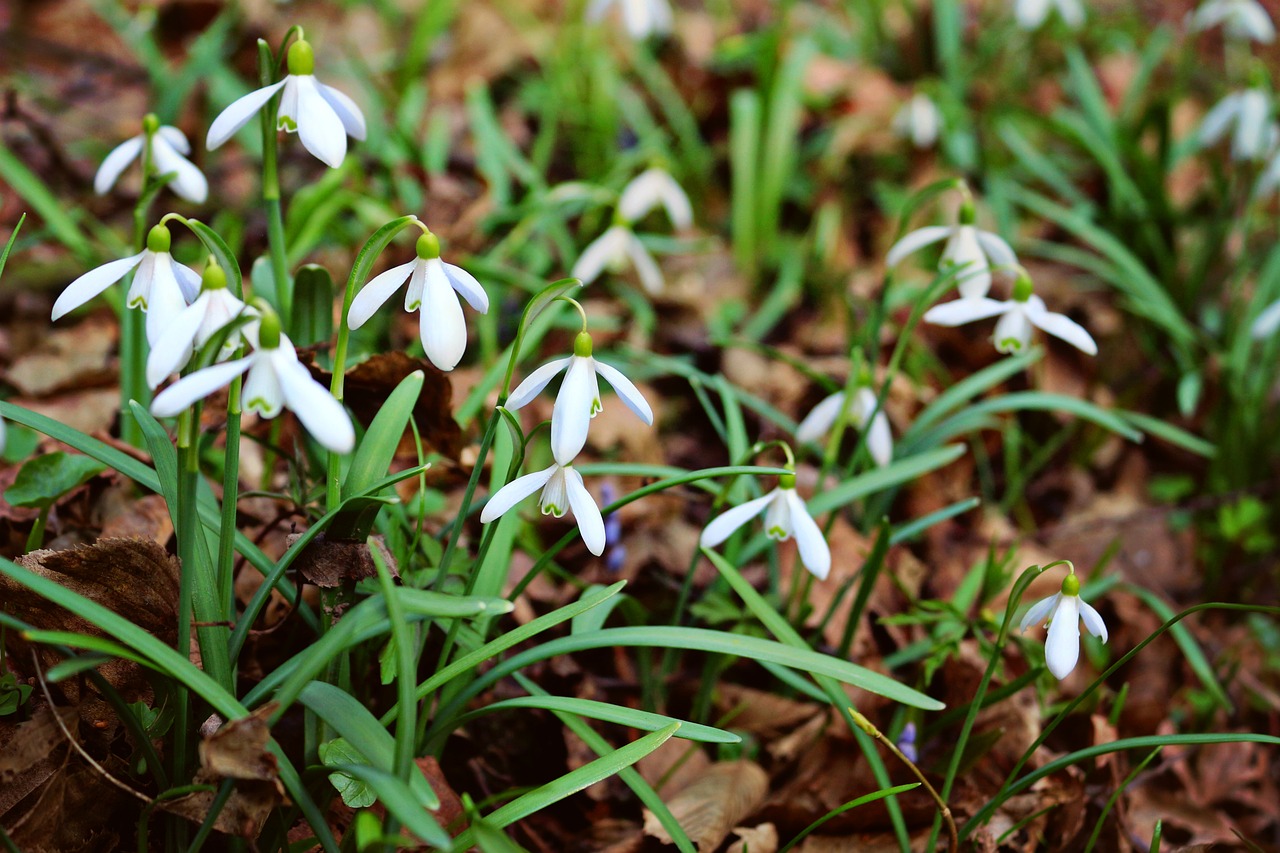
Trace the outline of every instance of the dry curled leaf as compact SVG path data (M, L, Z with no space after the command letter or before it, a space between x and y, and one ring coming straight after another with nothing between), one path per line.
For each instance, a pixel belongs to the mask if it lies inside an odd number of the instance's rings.
M768 786L768 778L761 766L749 761L715 763L695 781L666 802L671 813L698 849L704 851L715 850L741 820L753 813L764 799ZM645 814L645 833L667 844L672 840L656 817L646 809Z
M321 588L332 588L353 584L363 579L377 577L377 569L368 544L364 542L331 541L321 534L299 555L294 564L301 575L309 582ZM398 577L398 564L379 535L371 538L392 577ZM300 538L301 534L292 534L285 540L290 547Z

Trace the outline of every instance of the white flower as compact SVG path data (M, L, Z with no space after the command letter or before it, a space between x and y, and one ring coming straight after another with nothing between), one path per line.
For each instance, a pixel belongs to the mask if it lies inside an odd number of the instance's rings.
M562 370L565 374L554 404L551 422L551 443L554 457L560 465L569 465L585 445L590 419L603 410L599 392L598 376L602 376L613 388L628 408L647 425L653 425L653 411L634 384L615 368L592 357L592 339L584 330L575 339L573 356L549 362L531 373L512 393L504 405L509 410L518 410L531 401Z
M621 272L629 261L635 268L642 284L649 293L657 294L664 287L664 278L658 265L633 230L633 224L645 216L655 207L662 205L677 230L692 226L692 209L686 194L669 174L659 168L650 168L629 182L620 196L615 223L585 249L573 266L571 276L587 284L596 279L606 268L615 273Z
M1251 336L1255 339L1260 339L1271 336L1280 326L1280 299L1265 308L1254 321L1250 330Z
M867 430L866 446L876 464L882 467L888 465L892 460L893 451L892 436L888 419L884 411L877 409L877 395L871 388L864 386L855 390L849 413L850 421L859 430ZM798 442L805 443L816 441L829 431L838 419L845 404L845 393L841 391L827 397L821 402L801 421L795 434Z
M1024 633L1029 626L1049 620L1045 651L1046 664L1053 675L1060 680L1065 679L1075 667L1079 656L1080 620L1092 635L1098 637L1105 643L1108 639L1107 629L1099 613L1090 605L1079 597L1080 581L1072 572L1063 581L1061 592L1035 603L1021 620L1020 629Z
M1273 144L1268 155L1270 159L1256 182L1253 195L1255 199L1262 199L1274 193L1280 185L1280 146ZM1268 138L1280 142L1280 125L1272 121L1267 132Z
M202 290L192 304L183 309L164 332L149 354L146 369L147 382L152 389L156 388L170 375L179 371L187 365L195 350L204 346L223 328L243 312L257 315L256 310L248 307L227 289L225 271L212 263L205 271ZM218 354L218 360L224 360L234 353L246 330L242 329L230 336Z
M314 53L309 43L300 39L290 46L287 56L288 75L279 82L252 92L229 105L214 121L207 134L206 145L211 151L222 145L251 119L279 91L283 89L277 116L277 129L297 133L305 148L328 166L338 168L345 157L347 134L360 141L366 137L366 128L363 114L353 100L338 90L320 83L314 76Z
M899 108L892 121L893 130L900 137L909 139L917 149L926 149L932 147L938 140L943 125L943 117L933 100L923 93L918 92Z
M159 124L154 115L144 117L144 132L120 144L107 155L95 176L94 189L98 195L103 195L112 187L121 174L142 152L150 137L152 164L157 175L174 173L175 177L169 185L177 195L198 205L207 199L207 181L199 169L183 156L190 154L190 146L184 134L178 128Z
M1214 145L1234 126L1231 151L1233 160L1258 160L1263 158L1276 142L1276 130L1269 121L1271 108L1269 95L1263 88L1252 88L1227 95L1207 113L1196 136L1202 148Z
M571 465L557 463L543 470L524 475L506 484L488 500L481 514L481 523L489 523L505 513L526 497L541 489L540 506L542 514L562 518L567 510L572 512L588 550L597 557L603 553L606 543L605 526L599 508L585 486L581 475Z
M200 275L184 265L177 263L170 254L170 235L166 226L158 225L151 229L147 239L147 248L138 254L104 264L82 275L68 285L56 300L52 310L52 320L56 321L69 312L93 299L136 267L136 272L126 297L127 308L139 308L147 313L146 333L149 344L154 347L164 332L187 304L197 296L200 284Z
M627 223L633 223L641 219L654 208L660 205L665 209L673 225L678 229L690 228L693 220L692 209L688 197L676 181L664 170L654 167L645 171L630 181L621 194L617 210L620 217Z
M1275 38L1276 33L1274 25L1264 6L1256 0L1207 0L1191 15L1189 23L1191 30L1197 32L1222 24L1226 35L1231 38L1241 40L1252 40L1263 43L1271 43Z
M1014 0L1014 12L1018 25L1025 30L1033 30L1039 28L1046 20L1051 10L1056 10L1066 25L1072 29L1077 29L1083 25L1085 16L1084 8L1080 0Z
M700 547L711 548L720 544L745 523L765 511L765 529L768 537L777 541L785 541L794 534L803 566L820 580L825 580L829 573L831 562L830 551L820 529L809 513L804 502L796 492L794 475L779 476L779 485L765 496L746 502L723 513L707 525L700 537Z
M1017 264L1015 253L1004 240L994 233L978 229L974 224L974 213L971 202L966 201L962 206L957 224L949 226L927 226L906 234L891 247L886 257L886 264L892 268L907 256L924 247L942 240L947 240L938 268L941 273L952 265L963 268L958 277L958 289L965 299L984 297L991 286L991 265L1006 267Z
M466 322L457 294L461 294L472 308L486 314L489 306L487 295L476 279L460 267L445 263L439 258L439 240L427 231L417 241L417 256L413 261L391 268L369 281L353 299L348 315L348 328L358 329L408 280L405 308L409 313L419 309L421 342L428 357L439 370L451 371L463 357L467 341Z
M672 28L672 11L668 0L592 0L586 12L587 21L600 21L611 7L616 5L620 7L626 30L631 37L638 41L653 35L659 36L668 34Z
M347 453L354 447L355 437L353 426L343 406L321 385L313 379L308 369L301 363L291 342L279 329L279 319L268 313L259 320L256 334L258 346L249 356L201 369L179 380L157 396L150 407L156 417L175 416L247 371L247 376L242 393L245 411L254 412L265 418L275 418L285 406L289 408L321 445L336 453Z
M1097 355L1096 343L1085 329L1065 315L1049 312L1042 299L1030 293L1030 280L1022 277L1015 286L1013 299L1001 302L985 297L974 299L960 299L933 307L922 318L926 322L949 327L999 315L993 337L997 351L1004 353L1019 353L1029 345L1032 325L1071 344L1089 355Z

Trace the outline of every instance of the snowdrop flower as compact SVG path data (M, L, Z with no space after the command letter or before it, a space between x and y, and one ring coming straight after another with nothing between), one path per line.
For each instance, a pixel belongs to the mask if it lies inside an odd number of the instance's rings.
M1038 602L1032 606L1021 621L1020 629L1023 633L1032 625L1049 620L1045 651L1046 663L1051 673L1060 680L1065 679L1075 667L1079 656L1080 620L1091 635L1098 637L1105 643L1108 639L1107 629L1099 613L1090 605L1079 597L1080 582L1073 570L1063 580L1061 592Z
M246 411L254 412L267 419L276 417L284 407L289 408L321 445L336 453L347 453L354 447L355 437L351 421L342 405L321 385L313 379L308 369L301 363L291 342L281 331L278 317L263 304L256 330L256 348L249 356L201 369L179 380L157 396L150 407L156 417L176 416L199 400L227 385L236 377L248 371L242 394Z
M149 344L154 347L183 308L197 296L201 279L199 274L174 260L170 254L171 236L167 227L160 224L153 227L147 236L147 248L137 254L105 264L80 276L65 288L52 307L52 320L56 321L72 310L90 301L132 270L138 268L126 296L127 308L141 308L147 314L146 333Z
M206 143L210 151L219 147L240 129L279 92L283 90L277 114L277 129L297 133L304 147L328 166L338 168L345 157L348 135L362 141L366 135L366 126L362 112L352 99L335 89L319 82L314 75L314 51L307 41L298 38L288 49L286 62L288 74L279 82L254 91L233 102L215 119L208 132Z
M633 223L641 219L657 206L662 205L677 230L692 226L692 209L686 194L669 174L657 168L651 168L635 178L625 187L620 197L614 224L586 248L573 266L571 276L579 279L585 284L595 280L606 268L617 274L630 262L635 268L642 284L649 293L655 294L663 290L664 278L656 262L633 231Z
M207 199L207 181L199 169L183 156L190 154L190 146L184 134L175 127L160 124L155 115L149 114L143 119L143 133L123 142L109 153L102 163L95 177L94 190L99 195L106 194L126 168L150 145L151 164L157 176L172 173L176 175L169 185L177 195L198 205Z
M413 261L391 268L369 281L353 299L348 315L348 328L358 329L408 280L405 308L408 312L419 311L421 340L428 358L440 371L452 371L466 351L467 329L458 294L462 295L471 307L480 313L487 313L489 305L487 294L472 275L461 268L441 261L439 239L428 230L418 238L416 246L417 257Z
M1202 147L1209 147L1217 143L1233 127L1231 154L1234 160L1261 160L1276 142L1275 131L1269 121L1271 108L1269 96L1265 89L1255 87L1227 95L1207 113L1198 131L1198 140Z
M1192 32L1200 32L1222 24L1226 35L1230 38L1268 43L1274 41L1276 33L1274 25L1264 6L1256 0L1210 0L1201 5L1190 17L1189 25Z
M935 145L941 133L943 122L942 114L931 98L923 93L917 92L897 111L892 121L892 128L898 136L910 140L917 149L928 149Z
M540 506L542 514L562 518L568 510L572 512L588 550L595 556L600 556L604 551L606 543L605 525L599 509L584 484L582 476L569 464L556 463L544 470L524 475L506 484L488 500L481 514L481 523L488 523L498 518L528 496L541 489Z
M1250 330L1252 338L1259 339L1270 337L1280 326L1280 300L1277 300L1264 309L1253 322Z
M712 548L724 541L741 526L761 513L765 512L765 529L768 537L777 541L785 541L794 534L803 566L820 580L825 580L829 573L831 562L830 551L821 531L795 490L795 474L784 474L779 477L778 486L765 496L746 502L723 513L706 526L700 538L701 547Z
M676 229L688 229L693 223L692 209L687 195L675 180L664 170L654 167L648 169L630 181L621 194L618 206L618 214L628 224L637 222L656 207L662 206Z
M950 327L999 315L993 338L997 350L1002 353L1019 353L1029 345L1033 325L1071 344L1089 355L1097 355L1096 343L1085 329L1065 315L1049 312L1042 299L1032 293L1031 279L1022 273L1015 284L1012 298L1004 302L984 297L973 299L961 299L935 306L923 315L924 321L938 325Z
M1256 182L1253 195L1255 199L1262 199L1274 193L1280 186L1280 146L1273 144L1269 154L1270 159ZM1280 142L1280 125L1272 121L1267 132L1268 138Z
M850 421L860 431L867 430L866 446L876 464L882 467L891 463L893 452L892 437L888 419L884 411L877 408L877 393L865 385L855 390L849 412ZM802 420L796 432L797 442L807 443L816 441L829 431L839 418L845 406L846 394L842 390L825 398Z
M603 410L599 390L598 377L602 376L619 396L627 407L649 426L653 424L653 411L634 384L617 369L594 358L592 354L593 343L590 334L584 330L575 337L573 356L550 362L532 372L512 393L504 405L510 411L519 410L544 389L553 377L564 371L565 375L554 403L551 424L551 443L554 457L561 466L568 466L585 445L590 420Z
M228 290L226 272L211 259L203 274L201 292L194 301L180 312L159 339L149 354L146 369L147 382L152 389L156 388L170 375L179 371L187 365L196 349L203 347L224 327L244 312L257 315L256 309L250 308ZM243 328L230 336L218 354L218 360L224 360L233 354L244 334Z
M668 34L672 28L672 12L669 0L592 0L587 10L586 15L588 21L599 21L605 16L611 7L616 5L620 7L625 27L631 38L637 41L643 40L652 35L661 36Z
M957 285L962 297L969 299L984 297L991 286L991 266L1014 266L1017 262L1014 252L1004 240L994 233L978 229L975 224L976 215L972 201L966 199L961 206L957 223L950 226L927 226L906 234L891 247L886 257L887 266L893 267L915 251L944 239L947 241L939 265L939 272L945 271L951 266L962 267Z
M1070 29L1077 29L1083 25L1085 16L1084 8L1080 0L1014 0L1014 12L1017 23L1023 29L1028 31L1037 29L1045 22L1051 10L1056 10L1063 21Z

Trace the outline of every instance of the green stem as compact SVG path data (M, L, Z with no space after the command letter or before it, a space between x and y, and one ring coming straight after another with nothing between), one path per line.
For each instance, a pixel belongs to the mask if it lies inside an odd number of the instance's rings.
M196 568L195 548L199 522L196 505L198 428L199 408L198 404L180 415L178 430L179 486L176 512L177 522L176 529L178 556L180 566L176 650L184 660L189 660L191 651L192 611ZM173 757L174 765L172 777L175 781L187 779L188 742L188 692L178 688L175 692L176 702Z
M236 529L239 481L239 450L241 430L241 405L242 377L236 377L229 386L228 413L225 435L223 489L216 570L219 587L222 612L228 616L234 612L234 540Z
M147 342L145 335L145 318L142 313L129 308L127 295L135 273L130 273L121 282L120 320L121 324L120 354L121 434L123 440L134 447L145 448L145 440L140 426L132 416L129 401L136 400L144 407L149 406L151 395L146 379ZM149 139L142 148L144 187L133 213L134 225L133 249L135 253L143 251L147 233L148 210L154 193L147 191L151 172Z
M278 143L275 122L277 95L262 113L263 159L263 175L262 194L267 216L269 253L275 289L274 307L280 317L283 328L288 332L292 330L292 285L287 273L287 253L284 230L278 170Z

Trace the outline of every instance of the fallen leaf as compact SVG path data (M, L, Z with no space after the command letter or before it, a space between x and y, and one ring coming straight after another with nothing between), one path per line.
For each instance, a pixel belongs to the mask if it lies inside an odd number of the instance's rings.
M754 812L763 800L768 788L768 777L760 766L749 760L715 763L689 785L667 801L668 809L699 850L714 851L741 820ZM645 813L645 833L665 843L671 843L671 838L656 817L646 809Z

